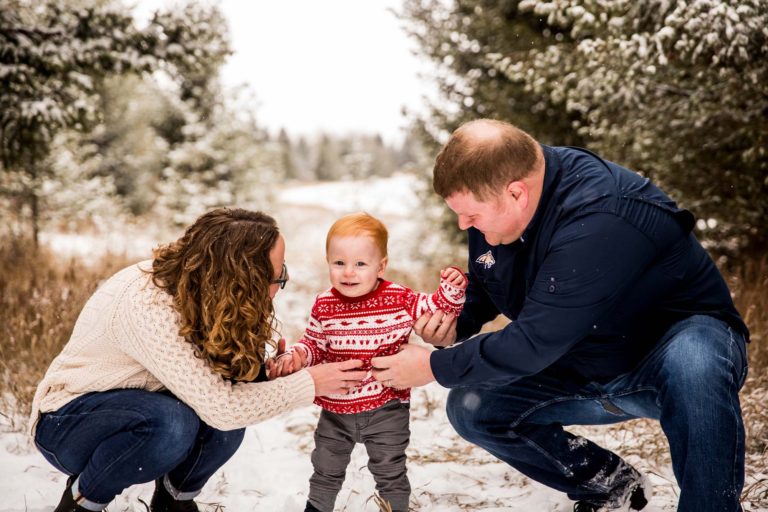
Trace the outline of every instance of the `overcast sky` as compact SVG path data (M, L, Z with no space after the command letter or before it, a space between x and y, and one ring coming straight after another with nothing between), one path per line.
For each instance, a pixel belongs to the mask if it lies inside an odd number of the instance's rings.
M257 118L261 125L275 131L284 126L292 135L309 134L321 130L342 134L354 131L377 132L390 142L399 140L404 122L400 108L423 109L422 95L429 94L430 84L417 76L429 64L411 54L416 45L402 30L401 23L387 8L400 9L400 0L224 0L219 3L229 23L234 54L221 72L224 83L230 86L248 83L258 103ZM150 10L166 3L162 0L140 0L139 8Z

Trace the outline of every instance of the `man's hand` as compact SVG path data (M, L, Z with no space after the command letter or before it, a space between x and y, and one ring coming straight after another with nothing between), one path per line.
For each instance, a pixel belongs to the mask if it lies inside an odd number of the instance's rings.
M439 346L446 347L452 345L456 339L456 318L452 314L441 311L437 311L433 313L427 312L417 319L413 326L413 331L426 342L435 346Z
M376 357L372 358L372 373L375 379L385 386L395 388L408 388L425 385L435 380L430 364L430 357L431 349L408 344L401 346L400 352L392 356Z

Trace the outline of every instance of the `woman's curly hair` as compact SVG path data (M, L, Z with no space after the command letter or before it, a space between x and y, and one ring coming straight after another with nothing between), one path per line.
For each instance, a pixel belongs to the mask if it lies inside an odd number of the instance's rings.
M275 220L267 214L239 209L220 208L205 214L189 227L180 239L155 249L151 273L153 283L173 296L173 304L180 316L181 326L179 334L194 346L196 355L210 364L214 371L226 378L238 381L251 381L256 378L266 358L266 345L275 346L273 335L276 331L276 319L269 291L275 272L269 256L279 236L279 231Z

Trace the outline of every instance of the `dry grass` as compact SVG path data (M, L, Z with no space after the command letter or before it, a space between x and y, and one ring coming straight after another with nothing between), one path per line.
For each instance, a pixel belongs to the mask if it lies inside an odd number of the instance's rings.
M374 495L368 500L372 499L374 503L379 509L380 512L392 512L392 508L389 502L378 495Z
M744 502L752 505L752 510L768 509L768 445L768 377L768 258L764 257L760 260L747 262L738 270L730 274L728 278L737 308L742 314L751 332L751 342L748 349L750 372L741 394L741 402L747 438L747 478L743 496Z
M12 429L21 430L30 407L35 388L53 358L67 341L79 312L90 295L94 292L101 280L128 263L125 259L108 254L96 265L89 267L77 260L62 261L43 248L37 250L26 240L4 238L0 242L0 323L2 330L0 337L0 406Z
M767 458L768 450L768 371L768 259L764 258L758 261L749 262L729 276L729 284L734 293L734 300L738 309L742 313L751 333L751 342L748 348L750 371L742 393L742 406L747 434L747 451L762 461L760 471L765 474L768 467ZM763 492L768 484L767 480Z

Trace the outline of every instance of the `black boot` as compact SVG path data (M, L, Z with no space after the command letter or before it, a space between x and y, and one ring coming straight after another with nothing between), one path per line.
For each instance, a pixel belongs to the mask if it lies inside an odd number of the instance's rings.
M89 511L76 503L72 493L71 488L77 476L73 475L68 478L65 489L63 493L60 502L53 512L87 512Z
M606 512L622 510L627 510L627 504L629 511L641 511L647 504L652 492L650 482L631 466L622 462L616 472L612 476L614 487L606 503L599 505L581 500L576 502L574 506L574 512Z
M176 500L170 495L166 489L163 481L165 477L161 477L155 481L155 490L150 503L150 512L200 512L194 500Z
M322 512L318 509L308 501L307 502L304 511L305 512Z

